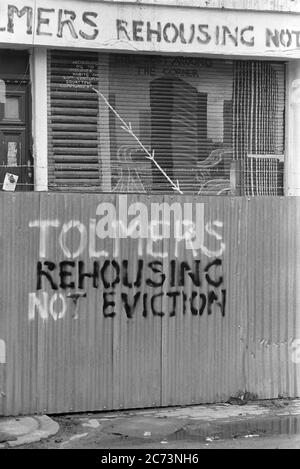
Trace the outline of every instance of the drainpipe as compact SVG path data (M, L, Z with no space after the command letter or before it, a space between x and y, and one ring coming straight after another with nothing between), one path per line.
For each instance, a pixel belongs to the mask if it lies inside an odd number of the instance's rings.
M47 50L44 48L34 48L31 59L32 101L33 99L32 108L33 147L34 161L34 181L35 191L48 191L48 147L47 124Z

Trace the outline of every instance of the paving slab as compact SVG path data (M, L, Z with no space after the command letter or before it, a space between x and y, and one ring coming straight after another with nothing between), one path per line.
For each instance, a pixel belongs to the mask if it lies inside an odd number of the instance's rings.
M183 422L176 419L151 417L147 416L141 417L137 416L134 418L117 420L110 424L103 427L102 431L105 433L139 438L146 437L152 437L165 436L174 433L182 428Z
M59 424L45 414L41 416L32 416L4 418L0 418L0 448L4 448L8 446L13 447L20 445L39 441L42 439L55 435L59 429Z

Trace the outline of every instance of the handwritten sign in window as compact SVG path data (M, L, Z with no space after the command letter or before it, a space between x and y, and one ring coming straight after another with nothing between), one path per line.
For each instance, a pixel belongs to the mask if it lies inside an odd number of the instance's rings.
M96 75L97 71L96 68L96 64L92 64L90 61L80 60L75 60L70 63L69 73L63 76L63 81L59 86L64 88L81 89L88 89L92 86L96 84Z

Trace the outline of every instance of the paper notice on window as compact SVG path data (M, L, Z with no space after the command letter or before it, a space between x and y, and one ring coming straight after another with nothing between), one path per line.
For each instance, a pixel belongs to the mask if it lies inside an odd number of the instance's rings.
M3 190L6 191L15 191L17 184L17 183L19 176L10 173L6 173L5 178L3 184Z
M13 141L14 142L8 142L7 159L7 165L8 167L12 167L17 166L17 159L18 147L18 143Z

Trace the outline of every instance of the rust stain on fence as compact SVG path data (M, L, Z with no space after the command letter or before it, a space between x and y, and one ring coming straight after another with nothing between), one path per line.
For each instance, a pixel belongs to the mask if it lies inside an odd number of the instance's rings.
M300 303L300 238L300 204L296 198L209 198L169 196L66 194L35 194L3 194L0 199L1 270L0 349L0 415L12 415L40 412L48 413L188 404L223 401L240 392L248 392L260 398L299 397L300 343L299 313Z

